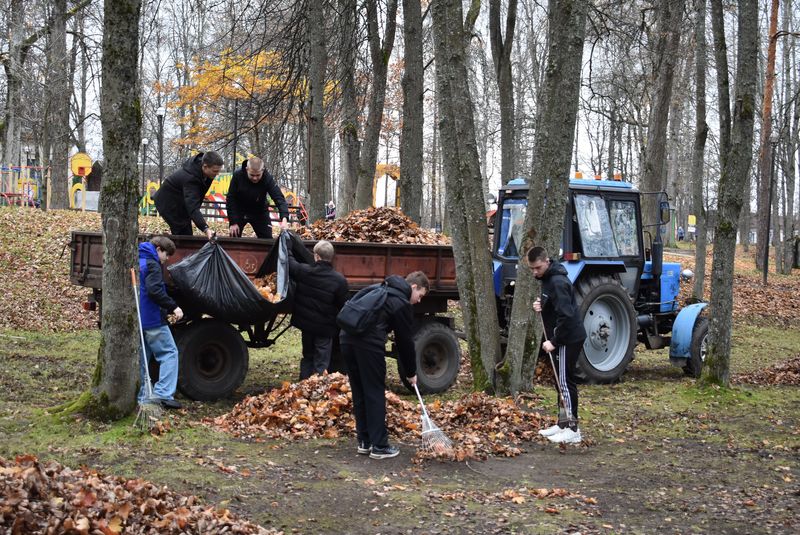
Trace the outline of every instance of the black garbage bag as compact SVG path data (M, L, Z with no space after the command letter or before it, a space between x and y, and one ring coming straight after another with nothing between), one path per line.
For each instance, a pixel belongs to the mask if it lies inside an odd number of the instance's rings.
M288 248L293 240L285 231L276 241L257 273L257 277L276 272L277 285L276 292L282 296L279 302L273 303L263 297L242 270L216 241L208 242L197 252L168 267L171 276L181 295L181 302L191 306L194 311L212 316L229 323L252 324L268 321L277 314L290 312L293 283L289 277L288 260Z

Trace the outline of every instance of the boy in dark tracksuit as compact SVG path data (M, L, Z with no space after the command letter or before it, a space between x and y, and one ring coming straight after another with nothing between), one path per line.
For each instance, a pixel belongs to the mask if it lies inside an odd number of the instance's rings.
M412 305L418 303L429 290L429 281L424 273L417 271L410 274L404 279L396 275L388 276L386 283L407 297L400 297L390 292L375 326L370 331L356 337L342 330L340 334L341 351L348 369L348 376L351 387L358 442L357 453L376 459L390 458L399 455L399 449L389 444L386 423L385 380L386 371L385 356L385 346L389 330L393 330L400 360L409 383L416 384L416 355L412 331L413 319Z
M241 168L233 173L226 198L228 219L230 223L229 234L233 237L241 236L242 232L247 224L251 225L258 238L267 239L272 239L272 226L268 210L268 199L271 198L279 211L281 228L287 228L289 215L287 202L280 188L270 173L265 168L262 159L255 157L251 157L243 163Z
M577 361L584 342L587 336L576 301L572 284L567 276L567 271L560 263L549 258L545 249L541 247L534 247L527 252L528 265L534 275L542 284L542 296L533 303L534 310L541 313L545 328L543 350L557 355L557 389L563 397L565 420L559 410L559 420L556 425L540 431L541 435L556 443L580 443L582 438L578 425L578 393L576 375Z
M162 272L162 263L175 252L175 244L166 236L155 236L150 241L139 245L140 291L140 319L146 346L145 348L147 358L154 357L159 364L159 379L153 388L153 393L164 407L174 409L181 408L181 404L173 398L177 386L179 357L175 342L166 320L166 313L173 313L178 321L183 317L183 312L173 299L167 294ZM149 380L143 361L140 366L141 376L141 386L137 401L145 401L146 393L145 382Z

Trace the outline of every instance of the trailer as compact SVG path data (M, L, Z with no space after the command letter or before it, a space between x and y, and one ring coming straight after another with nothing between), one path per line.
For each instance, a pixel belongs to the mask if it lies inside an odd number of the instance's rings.
M460 364L460 348L453 318L447 314L449 300L458 300L455 265L451 246L335 242L334 268L347 278L351 295L370 284L379 283L392 274L404 275L420 269L430 278L431 287L425 298L414 307L414 335L417 358L417 376L420 389L431 394L447 390L456 379ZM210 317L183 305L166 267L194 253L208 242L203 236L169 236L176 244L176 252L166 262L164 273L168 289L184 311L184 319L171 327L180 355L179 389L189 398L197 400L213 400L230 396L243 382L248 369L249 348L271 347L289 327L288 315L278 313L264 321L247 324L229 322L223 317ZM71 236L70 279L72 283L92 289L87 305L92 308L102 306L103 237L99 232L72 231ZM218 237L218 242L252 281L276 240ZM336 342L330 371L345 371ZM303 241L310 252L317 241ZM397 357L393 343L386 356ZM147 241L151 235L139 235L139 241Z

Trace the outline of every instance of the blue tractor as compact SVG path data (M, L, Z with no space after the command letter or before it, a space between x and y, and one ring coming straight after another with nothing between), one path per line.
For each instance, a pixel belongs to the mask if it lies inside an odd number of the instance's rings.
M578 362L579 377L586 383L608 383L618 381L631 361L637 340L650 349L660 349L670 345L670 361L691 376L699 377L705 357L708 328L708 319L700 315L707 303L696 303L681 308L678 301L681 280L689 280L693 275L690 270L681 271L680 263L663 263L662 232L671 215L665 193L659 192L659 221L651 225L642 225L641 200L645 193L640 193L629 183L619 181L575 179L570 182L560 257L576 290L576 296L588 335ZM529 188L524 179L514 179L500 190L494 219L493 260L494 285L501 329L506 330L509 321L519 258L525 251L520 250Z

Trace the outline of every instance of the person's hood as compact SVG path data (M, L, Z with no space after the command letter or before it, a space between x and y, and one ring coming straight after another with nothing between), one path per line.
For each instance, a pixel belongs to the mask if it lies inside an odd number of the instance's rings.
M247 159L246 159L242 162L241 169L244 170L246 172L247 165L249 160Z
M196 176L200 178L205 179L202 170L202 160L204 153L201 152L192 157L188 159L183 163L182 168L191 175Z
M160 259L159 259L156 246L150 242L144 242L139 245L138 251L139 253L139 259L150 259L154 260L160 264Z
M568 273L566 269L562 264L555 260L551 258L550 261L550 266L544 274L543 279L549 278L555 275L562 275L567 276Z
M397 275L390 275L386 280L387 285L400 291L404 293L404 294L409 300L411 296L411 287L407 281L404 278Z

